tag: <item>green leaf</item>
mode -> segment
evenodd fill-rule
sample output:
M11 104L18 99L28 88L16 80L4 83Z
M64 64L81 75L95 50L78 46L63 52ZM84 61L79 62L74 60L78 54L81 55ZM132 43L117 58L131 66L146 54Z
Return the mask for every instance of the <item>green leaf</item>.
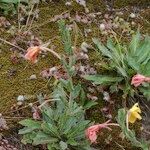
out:
M24 2L28 3L28 0L0 0L0 3L3 3L1 2L10 4L11 3L16 4L20 2Z
M65 25L65 21L63 20L61 20L58 22L61 35L64 46L65 52L69 55L71 55L73 52L72 48L71 37L69 31L66 27Z
M24 126L29 127L40 128L41 126L41 122L30 119L26 119L21 121L18 123Z
M133 34L132 40L129 47L130 49L130 53L131 51L132 56L135 55L136 55L137 49L140 43L140 35L139 30L134 36Z
M81 90L81 84L79 84L76 86L75 87L71 93L72 95L72 99L76 99L79 95Z
M39 131L36 136L33 140L33 145L46 144L50 143L54 143L58 141L58 139L56 138L51 137L47 134L46 134L43 132Z
M95 84L110 85L115 82L119 82L123 80L123 78L121 77L113 77L106 75L86 75L83 77L87 80L90 80L91 81Z
M24 136L23 134L23 139L20 141L24 144L30 143L31 144L32 143L34 138L35 138L36 134L37 133L33 131L33 132L25 134Z
M81 106L84 106L86 100L86 96L85 92L83 88L81 88L80 99L79 104L80 102Z
M76 126L71 129L69 133L68 131L67 137L70 138L74 138L80 135L84 136L85 129L86 129L90 121L82 121L77 124L76 125Z
M128 77L126 70L124 68L116 66L117 70L118 68L118 73L122 75L124 77Z
M45 133L46 133L52 136L56 137L60 137L58 132L57 127L49 123L44 122L41 126L41 127Z
M70 138L67 142L69 144L73 146L78 146L79 144L79 143L75 141L75 140Z
M93 106L97 105L98 103L94 101L87 101L85 105L82 107L86 110L89 109Z
M48 150L60 150L60 145L59 147L58 143L51 143L47 145Z
M41 127L41 122L35 121L30 119L26 119L19 122L19 123L24 126L26 126L24 128L19 130L19 134L24 134L32 132L34 130L42 128Z
M69 117L64 125L63 132L63 134L68 134L69 130L74 126L76 125L77 119L76 117L70 117L70 119Z
M94 38L92 39L95 44L100 52L102 52L103 55L108 57L112 59L112 53L101 43L98 39Z
M35 130L36 128L37 130L37 128L33 126L33 127L28 128L30 127L25 127L22 129L20 129L18 134L26 134L31 132Z

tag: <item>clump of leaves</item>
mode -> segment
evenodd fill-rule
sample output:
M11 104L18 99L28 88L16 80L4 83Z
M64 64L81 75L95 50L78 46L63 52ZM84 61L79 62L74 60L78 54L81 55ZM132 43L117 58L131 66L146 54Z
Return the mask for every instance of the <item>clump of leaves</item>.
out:
M4 15L7 15L11 13L14 14L18 13L16 11L16 10L19 3L28 3L28 0L1 0L0 3L0 11L4 13Z
M127 128L126 125L126 117L127 113L125 109L123 108L124 109L119 109L117 119L118 124L119 124L124 135L132 144L132 145L143 149L144 150L149 150L149 146L148 145L143 139L141 140L137 139L134 131Z
M54 94L57 98L57 99L56 103L55 101L51 107L47 104L43 105L44 101L42 97L40 95L39 100L43 106L41 107L42 119L41 121L36 121L31 119L27 119L19 122L21 125L26 126L18 132L20 133L18 134L23 134L23 139L22 141L24 144L31 143L34 145L47 145L48 150L55 150L76 149L85 149L89 147L89 144L85 137L85 129L88 127L89 121L84 119L84 112L83 108L79 106L76 102L72 102L67 100L64 89L59 85L58 89L55 89L55 94Z
M98 50L104 57L108 62L108 63L103 66L107 72L106 74L93 76L85 76L85 79L93 81L96 84L100 84L109 85L112 92L114 92L114 88L117 92L119 88L120 89L124 92L124 97L129 96L127 95L133 96L137 91L130 85L131 79L136 73L141 74L146 76L150 76L150 48L150 37L148 36L145 37L144 40L141 40L141 36L139 32L137 32L132 38L130 44L121 44L121 41L120 43L116 37L116 42L109 38L105 47L98 39L94 38L93 41L95 44ZM144 84L142 88L140 86L139 90L149 99L149 95L148 92L150 89L150 85L148 84Z
M57 84L54 88L54 92L52 93L52 101L50 105L48 104L51 100L45 101L42 95L38 96L38 101L39 99L40 104L39 108L41 112L41 119L37 121L32 119L25 119L19 123L25 127L19 131L19 134L23 134L23 138L22 142L26 144L31 143L34 145L46 145L48 150L83 150L90 149L90 144L87 140L85 136L85 130L89 125L90 121L85 119L85 109L89 108L96 103L87 103L84 98L85 98L85 94L80 84L75 85L73 81L73 77L75 73L74 65L76 61L73 52L71 45L71 37L69 32L65 25L65 21L59 21L59 25L66 54L66 57L62 55L62 63L68 77L67 80L63 79L58 80ZM79 98L80 102L81 103L77 103Z

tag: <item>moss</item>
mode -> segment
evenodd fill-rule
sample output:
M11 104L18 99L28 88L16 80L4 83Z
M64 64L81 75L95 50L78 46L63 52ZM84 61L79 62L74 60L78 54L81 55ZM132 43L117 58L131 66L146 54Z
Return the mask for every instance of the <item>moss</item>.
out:
M137 0L139 1L135 0L114 0L114 6L117 8L119 8L127 6L134 6L147 7L149 4L150 6L150 1L148 0Z

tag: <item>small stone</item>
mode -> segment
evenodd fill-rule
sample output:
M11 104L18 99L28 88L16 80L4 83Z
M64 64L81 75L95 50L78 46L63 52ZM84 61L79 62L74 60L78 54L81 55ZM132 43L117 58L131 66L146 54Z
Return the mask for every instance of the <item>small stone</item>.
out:
M85 7L86 7L86 1L84 0L76 0L76 2Z
M45 58L47 56L43 55L42 54L42 58Z
M17 97L17 101L24 101L25 99L26 98L22 95L20 95Z
M136 25L136 23L132 21L131 24L131 25L135 26L133 25Z
M58 69L55 67L53 67L49 69L49 71L51 74L55 74L53 73L57 72Z
M80 66L79 71L81 72L85 72L85 66Z
M22 106L23 104L24 103L20 101L18 102L17 103L18 106Z
M135 18L137 16L133 13L131 13L130 16L130 18Z
M110 96L108 92L104 91L103 94L103 98L104 100L109 102L110 100Z
M33 107L33 103L29 103L29 106L32 107Z
M112 115L110 114L109 114L105 116L109 119L112 119Z
M109 19L109 14L105 14L104 17L104 18Z
M86 6L85 9L85 13L89 13L89 10Z
M85 42L84 41L81 45L81 48L83 52L87 53L88 51L89 45Z
M32 75L31 75L29 79L32 80L36 80L37 78L35 74L34 74Z
M71 6L73 4L71 3L73 2L69 1L64 4L67 6Z
M101 31L105 30L106 26L105 28L105 24L101 23L103 24L100 24L100 29Z

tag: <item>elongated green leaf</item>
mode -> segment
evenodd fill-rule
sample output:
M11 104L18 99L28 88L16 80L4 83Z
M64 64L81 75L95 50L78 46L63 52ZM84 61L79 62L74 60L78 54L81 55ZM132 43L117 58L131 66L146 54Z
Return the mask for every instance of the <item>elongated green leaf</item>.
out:
M65 21L63 20L61 20L57 23L59 23L59 27L62 39L64 46L65 52L69 55L71 55L73 52L72 48L71 37L69 31L66 27L65 25Z
M75 86L74 89L71 93L72 95L72 99L76 99L79 95L81 90L81 85L79 84Z
M123 78L121 77L113 77L105 75L86 75L83 77L87 80L93 81L94 84L100 84L107 85L105 84L110 85L114 82L118 82L122 81Z
M87 101L87 103L82 107L86 110L89 109L93 106L97 105L98 103L94 101Z
M55 137L59 137L59 133L58 132L57 127L49 123L44 122L41 126L41 127L45 133L49 134L50 135Z
M23 139L20 141L24 144L30 143L31 144L32 143L34 138L35 138L36 134L37 133L33 131L33 132L25 134L24 136L23 134Z
M34 127L29 127L31 128L27 127L22 128L24 129L20 129L18 134L25 134L30 133L36 129L38 128Z
M101 43L98 39L94 38L93 37L93 41L97 47L100 52L102 52L103 55L108 57L112 59L112 53Z
M132 40L129 47L130 49L130 51L132 55L136 55L137 50L140 43L140 35L139 30L134 36L133 34Z
M80 135L84 135L84 132L87 127L87 125L88 125L90 121L82 121L80 122L74 127L70 130L70 133L69 131L67 136L70 138L74 138L79 135L82 134Z
M54 143L58 141L57 138L53 138L46 134L40 131L39 131L36 136L33 140L33 145L46 144L50 143Z
M20 124L27 127L31 127L40 128L41 126L41 122L30 119L26 119L19 122L19 124Z
M20 2L24 2L28 3L28 0L0 0L0 2L7 3L9 4L10 3L16 4Z

